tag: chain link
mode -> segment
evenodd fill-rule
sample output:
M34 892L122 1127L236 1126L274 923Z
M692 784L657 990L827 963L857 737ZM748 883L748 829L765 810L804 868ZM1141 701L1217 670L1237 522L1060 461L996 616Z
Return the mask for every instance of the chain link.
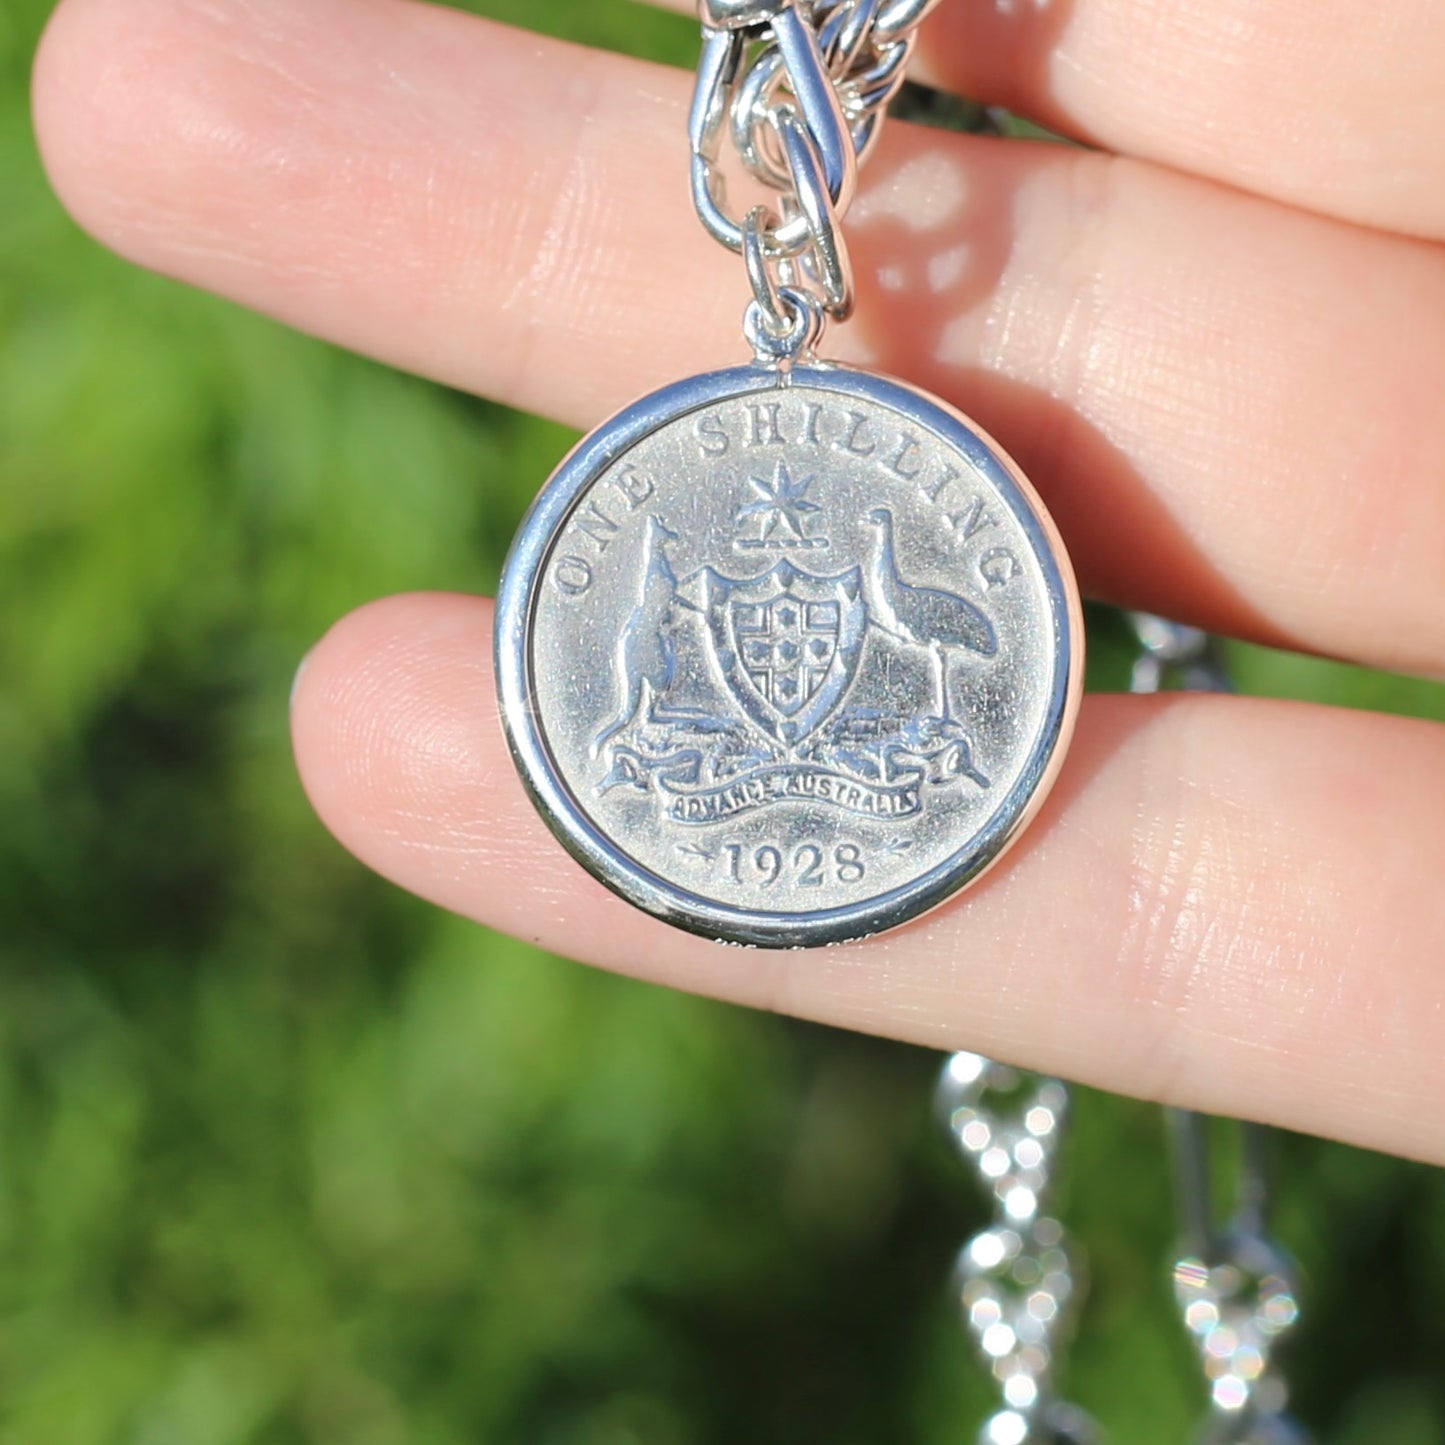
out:
M767 354L777 357L781 338L807 333L816 341L816 326L802 325L791 293L809 292L828 315L845 319L853 306L853 278L841 224L854 196L858 170L877 141L886 107L902 86L920 22L939 0L699 0L703 46L690 120L692 194L699 217L710 235L745 258L754 296L747 323L750 338L760 331L772 341ZM747 174L778 195L776 205L757 206L741 219L729 211L721 161L724 136Z
M1299 1315L1297 1273L1293 1262L1267 1230L1268 1193L1264 1163L1269 1131L1257 1125L1241 1125L1244 1161L1235 1211L1223 1227L1215 1227L1210 1206L1214 1183L1207 1134L1210 1121L1197 1114L1178 1110L1174 1116L1182 1208L1186 1220L1184 1252L1173 1266L1174 1293L1187 1331L1196 1343L1210 1398L1210 1413L1200 1438L1203 1445L1309 1445L1309 1437L1285 1411L1288 1388L1273 1359L1275 1348L1296 1325Z
M1220 1227L1214 1219L1214 1171L1209 1141L1210 1120L1191 1111L1171 1111L1176 1148L1184 1251L1173 1267L1174 1294L1186 1328L1197 1346L1210 1400L1210 1413L1200 1437L1201 1445L1310 1445L1308 1434L1285 1412L1288 1390L1273 1360L1276 1347L1295 1326L1299 1315L1297 1273L1293 1262L1268 1231L1270 1130L1255 1124L1241 1124L1241 1162L1232 1216ZM1169 687L1192 691L1233 691L1214 641L1202 631L1137 612L1129 617L1141 647L1130 690L1150 694Z
M956 1269L957 1294L966 1325L981 1356L1000 1388L1004 1407L984 1423L978 1445L1099 1445L1098 1429L1082 1411L1053 1397L1052 1380L1057 1354L1081 1290L1080 1273L1060 1222L1045 1212L1069 1105L1068 1089L1060 1080L1029 1075L972 1053L960 1052L947 1059L938 1086L938 1109L960 1154L973 1166L996 1207L993 1222L963 1245Z

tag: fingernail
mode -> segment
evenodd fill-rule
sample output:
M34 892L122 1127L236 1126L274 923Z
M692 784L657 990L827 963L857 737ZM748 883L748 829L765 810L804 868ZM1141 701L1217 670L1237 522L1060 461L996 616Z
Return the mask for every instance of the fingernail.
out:
M294 711L294 704L302 679L312 655L314 649L308 651L302 658L294 674L288 699L288 711Z

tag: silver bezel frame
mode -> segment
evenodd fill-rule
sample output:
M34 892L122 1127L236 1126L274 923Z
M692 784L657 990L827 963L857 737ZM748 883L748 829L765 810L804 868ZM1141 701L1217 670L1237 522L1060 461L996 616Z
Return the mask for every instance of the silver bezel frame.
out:
M674 926L721 942L779 948L818 946L850 941L900 925L942 904L996 864L1037 812L1054 781L1072 731L1082 688L1084 627L1075 580L1054 526L1025 477L991 438L947 404L899 381L835 364L815 364L786 371L756 363L689 378L652 393L624 409L577 443L541 491L519 529L506 561L498 595L495 637L496 674L504 732L520 776L544 820L573 857L613 891ZM530 640L534 602L552 546L592 484L638 442L662 426L718 402L805 382L808 387L886 406L962 453L988 477L1028 537L1044 573L1054 626L1053 679L1044 728L1024 770L986 827L944 862L905 885L857 904L810 913L778 913L728 907L669 882L638 863L593 823L556 768L534 705Z

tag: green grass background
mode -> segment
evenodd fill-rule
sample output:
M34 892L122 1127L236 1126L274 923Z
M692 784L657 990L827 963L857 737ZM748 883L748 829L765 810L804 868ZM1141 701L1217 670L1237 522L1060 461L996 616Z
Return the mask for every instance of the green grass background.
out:
M48 0L3 0L0 45L0 1445L824 1445L968 1442L990 1401L944 1292L951 1254L985 1211L929 1119L936 1056L602 977L429 910L368 875L325 836L300 797L285 738L286 691L297 659L336 616L376 595L412 587L490 590L521 507L569 442L564 430L387 371L125 266L82 237L60 212L39 173L27 113L28 68ZM1299 1410L1331 1445L1445 1443L1445 1185L1434 1170L1310 1140L1283 1140L1279 1228L1311 1279L1292 1369ZM1193 1362L1175 1324L1166 1276L1173 1232L1162 1122L1157 1109L1081 1092L1068 1172L1066 1214L1090 1256L1093 1285L1065 1384L1127 1445L1183 1443L1202 1403ZM1445 716L1440 688L1238 648L1235 666L1248 689ZM497 0L493 14L689 64L692 26L611 0ZM1094 615L1095 678L1117 685L1128 663L1119 621Z

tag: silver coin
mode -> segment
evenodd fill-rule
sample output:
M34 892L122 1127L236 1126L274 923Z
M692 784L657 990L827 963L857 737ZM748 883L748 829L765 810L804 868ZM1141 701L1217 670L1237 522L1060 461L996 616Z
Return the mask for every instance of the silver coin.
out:
M843 942L901 923L940 903L994 863L1041 804L1071 733L1082 678L1082 628L1075 584L1051 523L1022 475L987 437L945 405L897 382L830 364L779 370L758 364L686 380L640 401L588 436L560 466L521 528L504 572L497 612L497 671L504 727L524 782L553 831L583 864L622 896L671 923L722 941L783 947Z

